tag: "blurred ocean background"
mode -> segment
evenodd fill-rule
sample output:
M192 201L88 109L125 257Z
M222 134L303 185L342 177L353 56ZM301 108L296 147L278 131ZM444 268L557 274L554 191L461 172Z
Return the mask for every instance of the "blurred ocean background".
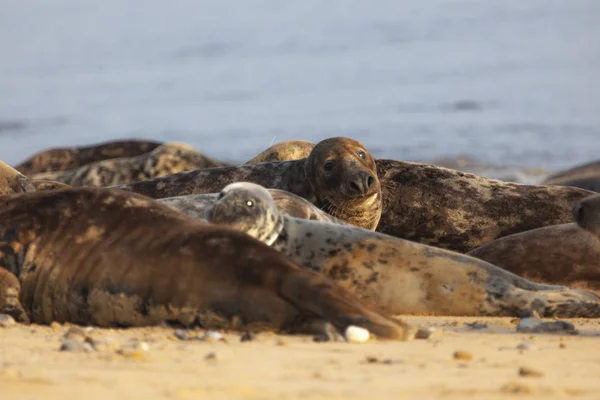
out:
M506 0L502 1L414 0L308 0L289 2L273 0L191 0L157 1L107 0L91 2L76 0L4 0L0 9L0 158L11 165L46 147L88 144L119 138L148 138L189 143L207 155L227 161L246 161L273 143L290 139L317 141L330 136L348 136L361 141L376 157L415 161L442 161L452 166L467 156L467 162L481 167L488 177L514 172L518 181L535 181L542 173L600 158L600 0Z

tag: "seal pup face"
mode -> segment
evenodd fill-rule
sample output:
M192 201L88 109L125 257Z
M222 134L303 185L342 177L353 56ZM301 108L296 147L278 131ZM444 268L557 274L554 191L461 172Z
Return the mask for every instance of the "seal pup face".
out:
M247 182L238 182L227 186L220 192L214 205L207 209L205 217L211 223L225 225L241 231L269 245L274 243L283 228L283 217L279 212L276 204L268 191L260 185Z
M318 201L318 205L334 216L358 226L375 230L381 214L381 188L374 159L360 142L345 137L334 137L322 141L317 144L307 159L307 176L312 180L311 184Z
M0 162L0 195L6 195L27 192L35 192L36 190L28 178L23 175L13 168L1 161Z
M600 195L596 195L584 199L573 206L573 215L576 222L580 227L600 237Z

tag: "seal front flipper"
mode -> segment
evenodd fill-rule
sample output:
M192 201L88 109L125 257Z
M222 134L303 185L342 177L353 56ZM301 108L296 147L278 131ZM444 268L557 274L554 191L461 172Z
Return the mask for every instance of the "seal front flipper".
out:
M386 317L368 308L355 296L349 292L321 274L299 268L281 255L272 253L268 257L280 260L263 258L263 254L249 254L249 263L243 269L243 280L252 282L257 285L269 288L298 309L301 313L327 320L333 324L340 332L344 332L347 327L354 325L365 328L380 338L403 340L411 339L415 331L413 327L403 322Z
M20 290L20 283L15 275L0 266L0 314L6 314L10 315L18 322L25 323L29 323L29 319L19 300Z

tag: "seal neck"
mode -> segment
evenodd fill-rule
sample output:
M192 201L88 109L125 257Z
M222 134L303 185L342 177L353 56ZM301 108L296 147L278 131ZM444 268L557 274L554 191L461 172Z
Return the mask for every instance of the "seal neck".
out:
M275 217L275 222L272 229L265 233L264 237L260 240L270 246L271 246L275 243L280 236L284 229L284 217L281 212L277 212L276 219Z

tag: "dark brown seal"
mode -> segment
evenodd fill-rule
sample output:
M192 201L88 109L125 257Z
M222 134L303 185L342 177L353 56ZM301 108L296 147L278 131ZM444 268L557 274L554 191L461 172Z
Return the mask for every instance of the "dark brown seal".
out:
M293 261L306 268L323 273L354 293L362 300L392 314L462 315L481 316L517 316L526 311L538 311L542 316L579 317L600 317L600 296L590 292L569 289L564 286L536 284L488 263L469 256L385 235L349 225L339 225L298 219L282 214L267 190L258 185L246 182L237 182L224 188L215 204L206 214L209 222L230 226L258 239L283 253Z
M247 164L255 164L265 162L287 161L303 159L308 157L314 148L315 144L311 142L300 140L291 140L287 141L281 142L270 147L246 163Z
M0 195L8 195L17 193L32 192L36 192L35 188L29 179L18 171L1 161L0 162Z
M35 173L70 170L77 168L90 163L113 158L131 157L147 153L153 150L161 144L161 142L142 140L118 140L86 146L59 148L52 148L39 152L17 165L15 169L28 176Z
M182 171L223 166L220 162L212 159L198 152L191 146L181 143L166 143L147 153L133 157L111 159L100 161L85 165L73 170L41 173L32 175L32 179L46 179L61 182L73 186L102 187L129 183L177 173Z
M471 251L469 255L488 261L505 269L539 282L557 283L600 291L600 194L585 199L573 205L573 216L576 223L563 224L541 228L502 238Z
M153 198L173 197L191 194L216 193L230 183L244 181L253 182L268 188L274 188L288 191L304 198L339 219L354 225L374 230L381 216L381 192L374 159L359 142L348 138L337 137L321 141L314 148L308 158L299 160L215 168L185 172L126 185L117 186L118 188L137 192Z
M377 159L377 168L383 195L383 213L377 231L414 241L460 252L466 252L501 237L546 226L572 222L571 209L575 202L595 193L589 191L567 187L517 184L489 179L466 173L426 164Z
M198 325L207 328L239 328L256 324L276 329L286 329L304 318L317 318L329 321L341 331L351 325L361 326L381 337L403 339L413 330L407 325L384 316L366 307L352 295L322 275L301 269L275 250L241 232L199 222L142 196L109 189L75 188L0 197L0 312L8 312L21 320L44 324L54 321L120 327L152 325L167 321L187 326Z
M563 186L574 187L591 191L596 192L600 192L600 174L596 175L591 175L572 179L558 180L558 179L553 181L552 185Z
M557 172L547 177L543 184L563 185L565 181L566 182L572 180L585 178L590 177L600 177L600 160L579 165L566 170Z

